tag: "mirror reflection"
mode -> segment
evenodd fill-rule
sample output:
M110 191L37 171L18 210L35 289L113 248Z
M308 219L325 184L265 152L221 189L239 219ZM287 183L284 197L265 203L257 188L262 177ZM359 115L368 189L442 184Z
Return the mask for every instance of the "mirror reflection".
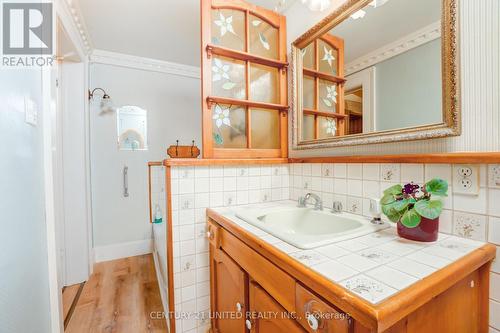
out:
M117 109L117 119L118 145L120 150L148 150L147 139L147 111L137 106L123 106Z
M297 73L301 73L297 93L300 99L301 118L299 123L302 142L329 138L419 127L443 123L442 101L441 0L373 0L361 9L351 13L346 19L329 31L300 49Z

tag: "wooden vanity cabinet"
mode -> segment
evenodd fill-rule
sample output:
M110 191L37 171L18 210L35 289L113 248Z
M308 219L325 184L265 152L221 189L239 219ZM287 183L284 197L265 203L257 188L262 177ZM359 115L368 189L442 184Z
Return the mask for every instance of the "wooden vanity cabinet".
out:
M488 321L489 268L495 255L495 248L487 244L441 270L379 304L370 304L318 275L269 246L262 241L214 213L209 212L209 216L221 221L220 224L209 218L208 223L208 238L210 242L211 300L212 311L220 313L226 311L240 314L237 319L212 318L212 333L293 333L297 332L324 333L488 333ZM277 314L277 318L257 316L266 313Z
M250 314L255 314L248 317L250 330L251 333L305 333L306 331L293 319L292 314L289 313L261 287L257 284L251 281L250 286L250 295L249 299L250 309Z

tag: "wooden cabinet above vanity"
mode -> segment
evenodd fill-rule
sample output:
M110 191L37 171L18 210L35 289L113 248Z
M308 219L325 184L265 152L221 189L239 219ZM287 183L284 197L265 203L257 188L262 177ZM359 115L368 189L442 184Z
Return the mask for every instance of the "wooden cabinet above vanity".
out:
M352 290L346 286L344 278L337 280L331 276L343 275L332 266L332 275L319 273L305 257L291 255L286 247L272 241L273 237L237 218L228 210L208 210L208 237L210 242L211 296L212 311L219 316L212 319L212 333L257 333L302 332L355 333L376 332L405 333L446 332L461 333L488 332L488 301L490 261L495 257L495 246L476 242L465 252L449 262L441 268L422 276L406 287L386 286L393 291L371 301L363 293L369 284L355 286ZM443 239L443 251L462 251L454 247L455 237L451 236L446 244ZM314 251L304 251L300 253L309 254ZM355 276L365 276L366 272Z

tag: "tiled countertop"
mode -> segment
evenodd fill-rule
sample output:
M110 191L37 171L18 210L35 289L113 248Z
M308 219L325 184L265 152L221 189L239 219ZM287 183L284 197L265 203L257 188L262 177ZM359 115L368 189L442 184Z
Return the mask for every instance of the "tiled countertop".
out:
M394 227L349 240L340 242L310 250L303 250L293 246L246 222L236 216L234 208L226 207L212 210L235 223L235 224L283 252L297 261L373 304L378 303L400 291L425 278L485 244L481 242L466 239L440 233L437 242L425 243L406 240L399 237ZM296 205L292 200L265 204L248 205L244 207L265 208L278 205L283 206Z

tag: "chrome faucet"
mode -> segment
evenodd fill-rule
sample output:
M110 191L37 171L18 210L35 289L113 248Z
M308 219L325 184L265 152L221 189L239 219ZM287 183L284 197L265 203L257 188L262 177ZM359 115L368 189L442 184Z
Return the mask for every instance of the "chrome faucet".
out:
M321 198L317 195L313 193L307 193L303 199L303 205L305 206L310 198L314 199L314 209L317 210L323 210L323 203Z
M342 202L338 201L334 201L333 203L331 212L337 214L342 213L343 209L343 207Z

